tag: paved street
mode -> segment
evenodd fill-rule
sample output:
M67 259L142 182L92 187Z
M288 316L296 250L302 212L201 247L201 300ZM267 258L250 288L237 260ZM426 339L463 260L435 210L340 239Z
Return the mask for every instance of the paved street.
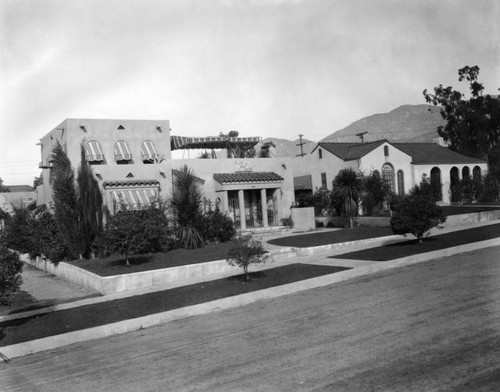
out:
M104 339L77 344L57 350L14 359L9 363L0 363L0 391L325 391L491 391L500 388L500 247L495 247L414 265L288 296L216 313L179 320L162 326Z

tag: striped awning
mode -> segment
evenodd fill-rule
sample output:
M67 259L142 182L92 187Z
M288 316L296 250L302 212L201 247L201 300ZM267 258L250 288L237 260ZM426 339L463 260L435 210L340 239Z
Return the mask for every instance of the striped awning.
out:
M115 160L118 161L126 160L130 160L132 159L132 155L129 148L128 144L124 140L120 140L115 143L114 150Z
M141 157L142 161L149 160L153 160L157 158L158 156L157 152L154 145L152 141L148 140L147 140L142 143L141 148Z
M262 140L260 137L191 137L171 136L171 150L184 149L202 149L206 148L213 149L223 149L228 147L237 145L244 149L249 149L253 147Z
M95 140L91 140L85 145L86 159L89 161L103 161L104 159L104 155L103 151L99 142Z
M135 210L143 208L149 206L156 196L158 191L157 188L144 188L140 189L131 189L111 190L109 191L112 197L113 203L114 211L123 210Z

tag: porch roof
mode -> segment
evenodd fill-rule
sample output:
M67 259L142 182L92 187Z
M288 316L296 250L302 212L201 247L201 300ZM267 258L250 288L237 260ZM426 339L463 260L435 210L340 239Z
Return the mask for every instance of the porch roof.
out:
M285 179L278 174L273 172L237 172L233 173L215 173L213 176L214 180L220 184L237 183L252 183L275 182L281 182Z

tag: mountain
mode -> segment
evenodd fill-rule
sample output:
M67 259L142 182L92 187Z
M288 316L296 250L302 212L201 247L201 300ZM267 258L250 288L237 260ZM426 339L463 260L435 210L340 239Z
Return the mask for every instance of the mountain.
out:
M295 141L292 141L284 139L272 138L263 139L263 143L273 143L275 147L270 149L271 157L294 157L301 154L300 143L300 139L296 139ZM309 154L316 145L318 143L306 139L302 139L302 153Z
M437 133L437 126L446 124L439 113L439 108L432 105L423 105L403 105L387 113L377 114L363 118L353 123L345 128L335 132L320 141L327 142L361 142L361 138L355 134L366 132L363 136L364 141L368 142L383 139L400 142L432 142L433 138L440 137Z

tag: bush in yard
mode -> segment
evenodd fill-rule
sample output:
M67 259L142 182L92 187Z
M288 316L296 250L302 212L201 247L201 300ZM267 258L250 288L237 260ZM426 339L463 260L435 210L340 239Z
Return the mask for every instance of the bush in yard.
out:
M218 210L208 212L202 217L199 231L203 239L207 243L217 243L230 241L236 234L233 221L226 215L222 213Z
M248 269L251 264L258 264L265 263L268 257L267 253L264 248L261 242L256 240L253 240L251 235L241 236L241 235L235 239L233 245L228 252L227 257L227 261L229 265L236 266L243 268L247 282L250 278Z
M444 215L442 207L438 206L434 201L425 195L419 194L412 194L410 193L399 200L395 207L390 223L392 230L395 234L402 235L412 234L418 239L420 243L429 230L445 222L446 218Z
M318 216L326 214L330 214L332 208L330 195L330 191L324 187L317 189L314 193L308 192L303 192L298 194L295 207L314 207L315 212L315 216Z
M22 282L21 274L23 265L17 253L0 244L0 305L9 305L11 298L10 298L12 294L19 290L19 288Z
M108 255L114 253L120 253L125 259L126 265L130 265L129 256L135 254L140 254L164 251L167 251L173 248L173 242L167 220L162 211L151 206L150 208L136 211L131 210L119 211L113 216L108 217L106 226L103 234L97 242L103 254Z
M373 171L370 175L366 176L364 180L364 190L362 198L361 196L362 203L363 213L368 216L372 215L375 209L382 210L384 202L391 195L391 191L390 187L387 182L383 180L378 171Z
M15 208L13 216L5 220L6 226L5 225L4 242L6 247L13 249L21 253L31 253L33 249L33 245L31 215L27 208L21 207L23 208Z

